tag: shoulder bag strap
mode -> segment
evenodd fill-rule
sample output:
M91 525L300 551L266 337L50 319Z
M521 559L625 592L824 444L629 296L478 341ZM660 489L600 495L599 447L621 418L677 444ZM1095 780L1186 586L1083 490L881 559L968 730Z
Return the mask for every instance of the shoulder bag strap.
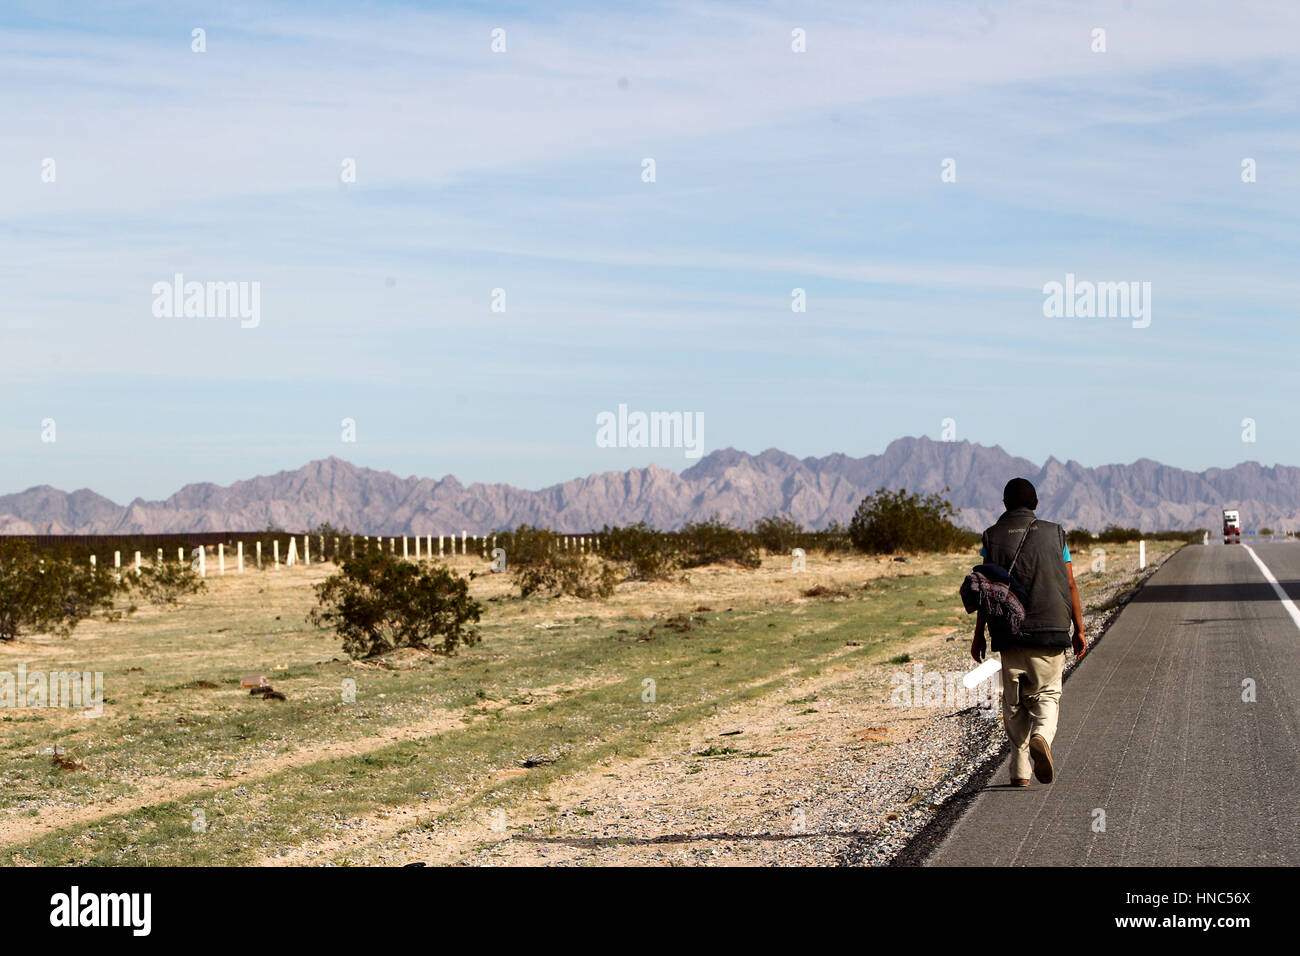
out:
M1012 560L1011 564L1008 569L1008 574L1012 574L1016 563L1026 543L1030 533L1038 522L1036 518L1026 527L1025 532Z

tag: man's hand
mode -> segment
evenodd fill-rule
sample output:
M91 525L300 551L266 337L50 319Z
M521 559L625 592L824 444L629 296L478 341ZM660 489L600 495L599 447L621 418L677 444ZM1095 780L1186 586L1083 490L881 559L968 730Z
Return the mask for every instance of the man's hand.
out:
M1073 627L1072 647L1077 658L1082 658L1086 652L1088 647L1083 625L1083 616L1081 603L1073 573L1072 563L1066 561L1071 602L1071 612Z
M986 643L983 633L976 633L973 638L971 648L971 655L976 663L981 663L984 659L986 655Z

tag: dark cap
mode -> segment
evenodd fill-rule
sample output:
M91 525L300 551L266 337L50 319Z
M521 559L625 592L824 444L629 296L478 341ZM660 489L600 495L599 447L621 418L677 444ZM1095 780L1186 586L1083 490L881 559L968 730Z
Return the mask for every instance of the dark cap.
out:
M1007 509L1021 508L1036 509L1038 505L1038 499L1034 485L1026 479L1018 477L1010 480L1003 489L1003 503Z

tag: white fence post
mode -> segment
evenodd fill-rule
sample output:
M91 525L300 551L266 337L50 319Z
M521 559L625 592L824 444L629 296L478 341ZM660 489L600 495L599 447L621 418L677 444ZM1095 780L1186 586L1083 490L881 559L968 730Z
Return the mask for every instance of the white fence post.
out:
M278 538L273 540L273 569L278 570L280 565L279 552L279 547Z
M462 556L466 555L467 553L466 547L467 543L467 532L462 529L461 542L461 552Z
M403 534L402 538L403 550L402 554L403 560L410 560L409 549L409 542L407 536Z
M134 558L135 572L137 576L141 574L141 552L135 551Z
M219 543L217 547L218 551L218 565L219 575L223 576L225 572L224 549L224 543Z
M256 567L260 570L262 566L262 548L260 540L255 543L255 547Z
M310 565L310 537L308 534L304 534L303 560L305 565Z
M237 544L237 573L242 574L244 571L244 565L243 544L240 540Z
M1146 553L1145 540L1141 540L1139 543L1139 570L1145 569L1146 565Z

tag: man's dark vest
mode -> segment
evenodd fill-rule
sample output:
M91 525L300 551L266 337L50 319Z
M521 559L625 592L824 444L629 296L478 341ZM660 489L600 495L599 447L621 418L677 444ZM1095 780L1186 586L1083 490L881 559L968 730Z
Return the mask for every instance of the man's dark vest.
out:
M1072 612L1068 573L1063 557L1066 542L1064 530L1057 524L1039 519L1027 541L1014 568L1014 575L1030 595L1025 605L1026 615L1021 635L1011 636L990 625L994 652L1004 646L1069 647ZM1030 522L1036 520L1033 511L1027 508L1016 508L1003 513L996 523L983 533L985 560L1008 568Z

